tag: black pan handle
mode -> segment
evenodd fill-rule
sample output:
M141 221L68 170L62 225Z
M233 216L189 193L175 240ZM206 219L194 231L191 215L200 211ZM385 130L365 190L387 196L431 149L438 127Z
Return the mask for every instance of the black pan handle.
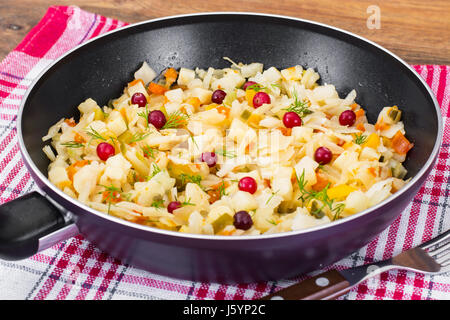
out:
M0 206L0 259L9 260L18 260L27 258L37 253L40 249L40 239L60 229L64 228L68 224L62 212L45 197L35 191L8 202Z

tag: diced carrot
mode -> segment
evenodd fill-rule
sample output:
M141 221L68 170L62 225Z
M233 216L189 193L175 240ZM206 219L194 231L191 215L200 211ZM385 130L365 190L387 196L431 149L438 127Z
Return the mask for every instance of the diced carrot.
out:
M358 107L358 104L356 103L354 103L350 105L350 107L353 111L354 110Z
M81 143L85 143L86 141L79 133L75 132L74 139L75 142Z
M361 108L355 111L355 113L357 118L361 117L365 115L365 113L364 109Z
M390 125L385 123L382 121L378 122L374 125L375 130L379 131L383 131L389 129Z
M359 123L356 127L357 129L364 132L365 130L364 124L363 123Z
M90 163L90 161L88 160L81 160L72 164L66 168L67 173L70 180L73 182L73 177L76 172L82 167Z
M73 127L77 124L76 123L73 118L69 118L71 119L65 119L64 122L68 125L72 127Z
M153 82L151 82L148 87L148 91L151 93L158 95L162 95L168 90L163 86Z
M409 142L409 140L400 132L402 131L398 131L394 136L392 139L392 148L398 153L403 155L407 153L414 145L413 143Z
M107 200L112 203L117 203L121 201L122 201L121 194L117 191L111 191L107 190L102 193L102 199L103 201Z
M376 168L372 167L368 168L369 173L375 177L377 177L377 172Z
M128 83L128 87L131 87L135 85L140 82L140 84L141 82L144 87L145 85L142 79L136 79Z
M271 188L271 181L268 179L264 179L263 182L264 186L270 188Z
M220 105L222 106L217 107L217 111L221 114L225 115L228 119L230 111L230 108L227 107Z
M292 132L292 128L280 127L276 128L281 131L281 133L285 136L291 136Z
M328 185L329 181L326 175L320 170L319 169L316 173L316 177L317 181L313 186L312 184L312 189L316 191L320 191L322 190Z
M164 75L166 79L166 86L169 87L170 87L171 84L175 82L178 76L178 72L173 68L169 68L165 71Z

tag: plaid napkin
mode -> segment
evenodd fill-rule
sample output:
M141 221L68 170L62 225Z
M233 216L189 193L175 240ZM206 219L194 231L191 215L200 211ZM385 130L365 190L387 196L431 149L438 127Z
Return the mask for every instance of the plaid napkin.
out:
M297 282L325 270L317 271L294 279L238 285L225 285L177 280L144 271L122 263L95 247L80 235L59 244L26 260L15 262L0 261L0 299L180 299L255 299ZM21 99L33 79L47 66L66 51L88 39L122 26L126 23L87 12L73 6L55 6L49 8L42 20L30 32L20 44L0 64L0 204L37 189L21 159L18 144L16 126L17 113ZM445 127L443 143L437 164L415 198L393 224L368 245L346 258L327 268L344 269L388 258L425 241L449 229L450 225L450 112L450 66L419 65L414 67L430 86L436 95L444 118ZM450 274L430 276L403 271L389 271L361 284L339 299L393 299L397 300L426 299L450 299Z

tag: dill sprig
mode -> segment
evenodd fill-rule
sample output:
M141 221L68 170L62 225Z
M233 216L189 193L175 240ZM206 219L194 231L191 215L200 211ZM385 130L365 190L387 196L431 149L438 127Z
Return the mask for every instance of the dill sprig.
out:
M164 200L162 199L157 199L159 200L154 200L150 206L158 209L163 207L164 205Z
M116 200L122 196L122 190L118 188L111 185L112 186L107 186L99 184L99 186L103 187L106 189L102 192L99 193L102 193L107 192L106 194L106 198L104 199L108 204L108 209L107 214L110 214L110 209L113 202L118 201ZM120 195L119 196L119 197L116 196Z
M308 108L307 102L303 102L298 96L297 92L293 90L292 95L295 101L287 108L282 109L285 110L289 112L293 112L297 113L300 117L303 117L309 114L313 113L313 111L309 109Z
M235 158L238 156L232 151L228 152L227 149L224 148L220 150L216 150L215 153L216 153L223 156L223 157L230 158Z
M84 145L85 144L74 141L69 141L65 143L61 143L61 145L69 148L80 148L84 146Z
M133 143L136 142L141 141L147 137L150 133L135 133L130 140L129 143Z
M188 115L178 110L178 111L175 112L168 115L166 122L162 129L177 128L186 124L186 120L190 117Z
M273 220L266 219L267 222L271 224L276 226L278 224Z
M153 148L149 146L145 146L141 149L143 149L144 155L148 156L146 157L150 157L154 159L155 159L155 151L158 149L154 148Z
M200 186L201 188L201 184L202 178L200 175L191 175L182 173L179 177L181 181L182 186L183 185L187 182L191 182L196 184Z
M219 190L220 197L228 195L226 192L225 187L226 189L225 183L223 180L221 184L218 188L218 192Z
M181 206L195 206L195 204L190 202L191 200L191 198L189 198L189 199L182 202L181 201Z
M360 134L355 134L355 143L359 145L363 144L367 139L367 136L362 134L362 133Z
M103 137L103 136L90 126L88 130L86 130L86 133L90 136L95 139L104 140L102 141L107 141L107 139Z
M152 163L152 170L151 175L147 177L147 180L149 180L155 176L157 174L161 172L161 170L157 164L156 163Z
M272 199L280 190L278 190L274 192L273 191L270 197L268 199L265 204L267 205Z
M146 104L145 109L145 111L139 112L138 111L137 115L145 119L146 124L147 128L149 127L148 118L148 114L149 116L150 111L147 106Z
M329 199L327 192L329 188L330 184L329 182L321 191L306 190L306 186L307 182L305 179L305 171L304 169L300 177L296 174L297 183L301 194L297 200L302 200L302 204L306 204L314 200L318 200L322 202L322 206L318 207L316 202L312 203L310 213L317 218L322 218L324 214L322 210L327 206L334 214L334 220L338 219L340 214L344 209L345 205L341 203L334 206L334 199Z

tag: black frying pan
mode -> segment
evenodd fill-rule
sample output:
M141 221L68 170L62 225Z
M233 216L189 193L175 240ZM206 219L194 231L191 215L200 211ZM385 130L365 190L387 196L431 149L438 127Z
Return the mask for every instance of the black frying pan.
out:
M26 165L44 195L34 192L0 207L0 258L13 260L25 258L61 240L80 232L89 240L105 251L127 263L158 273L192 280L230 282L245 282L286 278L333 263L363 246L390 225L412 199L428 175L436 159L442 135L442 121L437 102L428 86L405 62L381 47L356 35L322 24L293 18L258 14L217 13L178 16L144 22L114 31L83 44L62 57L41 74L25 95L19 115L18 130L21 151ZM177 233L131 223L93 210L66 195L47 180L48 160L41 150L44 144L41 139L51 125L63 117L78 116L76 106L90 96L100 104L106 104L109 99L120 95L124 85L132 79L133 72L146 60L154 70L160 71L168 67L206 68L210 66L222 68L230 65L223 56L244 62L262 62L268 67L284 68L298 64L318 70L322 83L333 83L342 97L355 88L358 94L357 102L365 108L370 122L374 123L379 112L385 106L397 104L403 111L403 118L408 137L416 145L409 154L406 163L411 180L406 187L373 208L330 224L299 231L270 235L235 237L195 235Z

